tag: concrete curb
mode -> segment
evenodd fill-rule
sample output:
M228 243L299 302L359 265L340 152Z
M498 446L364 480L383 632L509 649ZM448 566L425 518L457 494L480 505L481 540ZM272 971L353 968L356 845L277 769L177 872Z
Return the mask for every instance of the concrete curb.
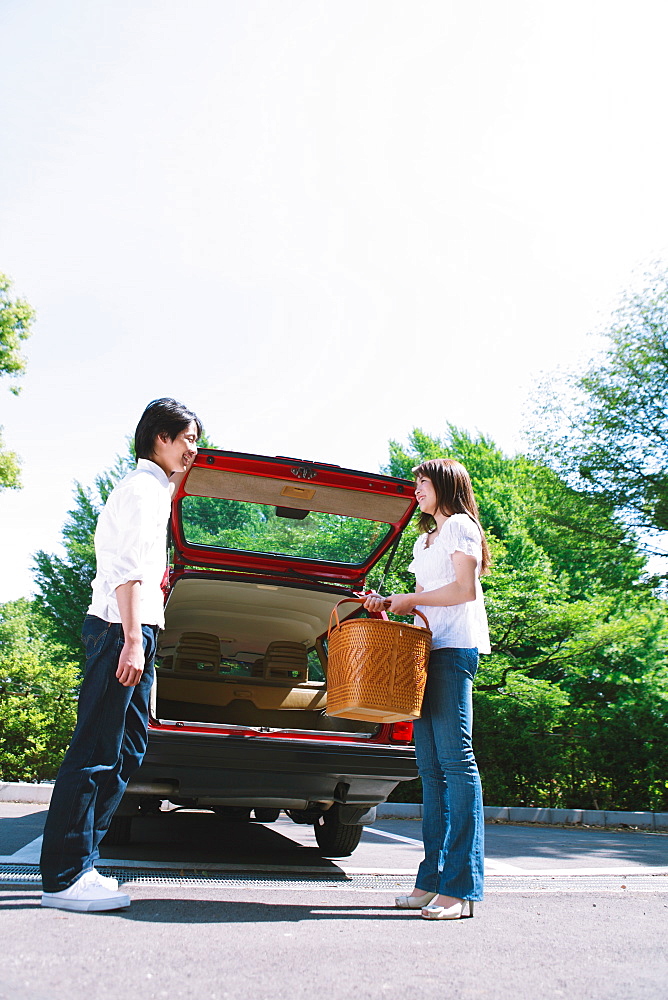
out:
M615 827L626 826L668 832L668 812L656 813L646 812L590 810L484 806L485 822L534 823L545 825L559 825ZM50 802L53 784L10 783L0 783L0 802L46 804ZM422 818L422 803L389 803L385 802L377 807L377 818L418 819Z
M0 783L0 802L12 802L46 804L50 802L53 784L35 784L16 782L11 783Z
M616 811L485 806L484 813L486 822L535 823L546 825L561 825L615 827L626 826L668 832L668 812L656 813L648 812ZM377 818L418 819L422 818L422 805L418 803L386 803L377 806Z

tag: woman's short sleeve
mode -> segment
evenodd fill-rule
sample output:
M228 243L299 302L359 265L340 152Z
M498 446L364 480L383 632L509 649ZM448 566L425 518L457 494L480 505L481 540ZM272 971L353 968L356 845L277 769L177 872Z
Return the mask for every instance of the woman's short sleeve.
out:
M451 523L452 528L448 536L448 550L451 555L456 550L473 557L479 562L482 557L482 541L479 527L466 515L455 515Z

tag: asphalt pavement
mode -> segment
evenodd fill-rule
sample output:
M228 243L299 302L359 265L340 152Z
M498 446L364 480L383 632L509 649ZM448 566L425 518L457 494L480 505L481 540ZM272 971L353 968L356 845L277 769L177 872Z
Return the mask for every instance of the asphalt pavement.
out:
M284 815L273 825L224 823L208 812L173 811L135 821L132 845L106 849L99 868L117 873L134 901L128 910L107 914L76 914L40 908L36 863L46 806L0 802L0 1000L114 1000L127 997L217 1000L227 997L310 998L316 993L338 1000L392 996L469 998L566 997L575 994L596 1000L666 1000L668 996L668 835L659 833L488 824L486 828L486 897L473 919L435 923L393 908L393 894L408 890L421 853L419 821L385 820L365 830L361 844L349 859L323 858L310 827L295 825Z

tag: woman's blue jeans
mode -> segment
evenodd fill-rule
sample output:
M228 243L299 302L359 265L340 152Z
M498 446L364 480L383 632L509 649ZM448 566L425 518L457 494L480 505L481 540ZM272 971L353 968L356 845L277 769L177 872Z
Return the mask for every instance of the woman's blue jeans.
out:
M484 816L480 778L472 747L472 687L478 664L478 649L440 648L431 652L421 718L414 723L414 736L418 767L423 786L423 836L425 856L418 870L416 886L422 890L463 899L478 901L483 898L484 864Z
M58 773L44 830L41 860L42 881L44 892L57 892L66 889L95 864L99 856L99 845L121 800L129 778L141 763L146 749L150 691L153 683L157 628L153 626L142 626L145 661L145 669L139 684L134 687L124 687L115 676L124 640L122 625L104 621L94 616L86 616L81 636L86 650L86 667L79 695L77 724L68 750Z

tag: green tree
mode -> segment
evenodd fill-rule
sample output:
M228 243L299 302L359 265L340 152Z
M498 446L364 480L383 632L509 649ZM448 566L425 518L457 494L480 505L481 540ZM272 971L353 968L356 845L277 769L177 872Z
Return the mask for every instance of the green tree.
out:
M645 288L626 294L605 333L605 347L583 371L569 372L541 388L541 402L532 436L535 452L582 491L608 499L641 529L668 530L668 268L659 264L646 278Z
M0 272L0 377L6 376L15 383L9 387L12 393L18 394L20 387L16 383L25 370L26 361L21 352L21 342L29 337L35 312L24 299L12 299L10 295L12 284L7 276ZM0 428L0 490L20 487L19 457L15 453L5 449Z
M80 677L76 664L69 661L66 651L49 636L48 622L29 600L21 599L0 605L0 779L7 781L38 781L55 776L76 720L76 698Z
M387 531L387 527L369 520L313 511L298 519L280 516L274 506L250 502L241 502L209 497L185 497L180 508L185 539L196 544L244 550L289 554L294 556L353 563L361 561L365 555L373 551Z
M483 578L493 654L482 658L475 689L476 745L488 801L506 804L533 804L633 808L664 807L668 800L668 755L661 741L668 723L668 674L665 657L668 627L665 603L657 598L644 572L645 562L632 531L620 520L609 497L583 495L549 469L523 456L506 457L485 437L474 438L451 426L442 440L414 430L407 448L391 441L389 473L405 476L424 458L447 456L461 460L470 472L494 560L491 576ZM414 577L405 571L415 533L413 529L387 582L387 591L412 589ZM623 733L626 746L637 748L624 767L618 748Z

